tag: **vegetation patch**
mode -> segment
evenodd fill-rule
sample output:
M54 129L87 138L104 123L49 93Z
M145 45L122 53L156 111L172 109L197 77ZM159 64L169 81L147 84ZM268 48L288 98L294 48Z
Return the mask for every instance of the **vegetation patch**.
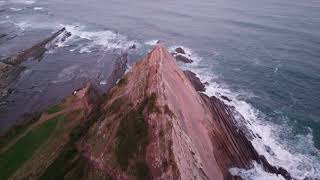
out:
M148 112L160 112L156 105L156 95L154 92L151 96L147 97L144 101L140 103L136 109L130 111L121 119L117 133L116 158L122 170L126 170L130 167L134 167L133 175L137 177L137 179L151 179L151 174L149 169L145 161L146 152L146 148L149 142L148 135L149 137L148 128L148 124L143 113L145 109Z
M167 103L164 107L164 113L168 115L172 118L173 117L175 117L175 115L168 106Z
M7 144L13 140L21 134L25 132L30 126L31 125L39 119L41 114L39 113L33 113L31 114L25 114L24 117L25 120L18 124L13 125L11 128L0 137L0 149L4 148Z
M63 151L56 159L46 170L41 176L39 179L42 180L47 180L64 179L67 174L73 177L70 179L81 179L85 171L85 160L80 157L79 153L75 147L74 145L68 144L66 148L65 147Z
M122 97L118 97L120 98L115 99L109 108L109 111L113 113L117 113L120 109L121 107L124 103L124 101Z
M147 107L148 111L152 113L155 112L159 113L160 111L156 104L156 101L157 97L155 93L152 93L147 99Z
M48 109L47 112L49 114L53 114L58 112L62 110L63 108L60 104L56 104L58 105L55 105Z
M148 144L148 125L144 118L143 113L143 108L140 108L136 111L132 111L126 115L126 117L121 120L117 134L118 139L118 143L116 149L116 158L118 162L123 170L126 170L129 164L129 160L133 158L135 154L139 153L140 154L144 157L146 145Z
M6 179L12 175L20 166L30 158L31 158L34 153L50 136L54 131L56 127L58 122L63 120L66 118L61 115L47 121L29 132L23 137L17 141L14 145L4 152L0 154L0 179Z
M151 176L149 169L147 165L144 161L141 161L137 162L135 167L136 169L135 176L136 174L137 179L142 180L147 180L152 179Z
M79 125L73 129L69 136L70 138L70 142L73 143L81 137L87 133L87 132L92 125L100 118L101 118L102 114L99 108L97 108L97 109L90 113L89 117L87 119L84 123Z
M65 179L67 175L69 179L80 179L84 176L86 171L88 167L86 165L85 159L82 158L80 154L75 145L76 142L87 133L90 127L98 120L103 116L99 108L97 108L91 112L87 119L84 123L79 125L72 130L69 136L69 142L64 149L51 165L45 171L40 178L44 180L53 179L51 180L60 179Z

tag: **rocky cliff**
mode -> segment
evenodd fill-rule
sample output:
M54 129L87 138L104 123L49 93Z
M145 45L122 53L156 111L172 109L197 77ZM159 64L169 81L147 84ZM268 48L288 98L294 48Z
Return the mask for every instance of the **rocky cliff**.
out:
M259 156L243 132L234 125L234 121L231 110L215 97L211 97L198 93L193 85L195 81L189 80L190 76L179 69L173 58L163 45L159 44L142 60L135 65L132 69L108 94L100 110L104 115L90 130L86 137L81 142L85 156L92 165L107 175L117 179L191 179L237 179L229 174L229 169L233 167L250 168L252 159L258 161L264 166L267 171L283 175L291 178L285 170L281 171L267 163L265 159Z
M158 44L144 59L136 63L128 73L110 90L101 97L91 85L75 93L61 104L48 110L39 119L32 122L34 125L23 131L25 133L14 135L11 141L4 141L0 155L0 169L6 171L4 178L21 179L28 178L39 179L209 179L213 180L228 179L240 179L228 173L231 167L250 168L252 159L262 164L265 170L273 173L280 174L287 179L292 179L284 169L275 167L269 164L264 157L259 156L242 130L236 127L231 109L215 97L209 97L197 91L203 91L204 87L192 73L180 70L172 56L163 45ZM47 139L35 145L30 157L20 158L19 164L8 170L9 161L4 161L2 157L13 156L16 152L15 147L28 133L36 131L40 124L49 123L53 121L59 122ZM115 70L113 74L119 74Z

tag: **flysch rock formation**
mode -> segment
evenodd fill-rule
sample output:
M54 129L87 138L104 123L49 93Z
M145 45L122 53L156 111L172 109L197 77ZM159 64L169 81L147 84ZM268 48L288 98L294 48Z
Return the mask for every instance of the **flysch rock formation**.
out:
M230 174L229 169L235 167L249 169L253 160L261 164L268 172L280 175L287 179L292 179L289 173L284 169L273 166L262 156L257 153L243 131L237 127L230 108L217 98L208 96L198 91L183 71L179 69L173 57L160 42L145 58L135 64L129 72L118 81L116 85L101 96L93 85L88 84L85 88L76 91L59 104L49 109L22 131L15 129L0 139L0 177L14 179L166 179L195 179L216 180L241 179ZM19 151L15 150L28 135L41 130L42 126L53 122L58 122L50 136L45 140L33 147L31 155L26 158L17 157L15 165L10 164L10 159ZM126 60L124 54L115 65L115 70L111 73L114 77L109 78L111 85L123 74ZM28 142L37 141L29 138ZM198 82L199 78L191 77Z
M252 160L259 162L265 166L266 171L283 175L287 180L291 178L289 174L270 165L264 158L259 156L242 131L235 126L232 114L228 107L215 97L208 97L203 94L199 94L184 73L178 67L173 58L163 45L158 44L145 58L137 63L132 69L109 93L101 109L104 115L90 130L86 137L81 142L86 159L95 167L107 175L115 179L212 179L216 180L223 179L236 179L240 177L232 177L228 170L233 167L250 169Z

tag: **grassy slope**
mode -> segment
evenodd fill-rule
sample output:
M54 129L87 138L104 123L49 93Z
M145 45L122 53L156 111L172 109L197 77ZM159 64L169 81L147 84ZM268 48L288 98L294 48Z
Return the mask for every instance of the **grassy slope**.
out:
M0 137L0 152L2 152L5 147L6 147L8 143L12 142L14 140L22 134L33 124L40 118L40 113L32 113L34 114L30 114L26 115L25 120L22 122L18 124L14 125L5 133Z
M50 136L55 129L58 122L65 119L65 117L60 115L60 116L53 118L42 124L38 127L29 132L23 137L19 140L18 139L17 143L4 152L0 154L0 179L7 179L13 173L25 162L30 158L31 158L34 153L40 145L44 143Z

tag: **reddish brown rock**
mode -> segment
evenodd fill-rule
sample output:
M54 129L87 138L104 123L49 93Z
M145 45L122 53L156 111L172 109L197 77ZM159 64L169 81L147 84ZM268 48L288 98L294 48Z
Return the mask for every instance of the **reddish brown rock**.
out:
M101 110L104 115L89 131L82 143L82 147L86 147L85 156L95 168L115 179L141 179L145 178L160 179L211 179L215 180L226 179L238 179L229 173L231 167L250 168L252 159L264 164L244 133L235 126L231 111L221 101L214 97L210 98L203 94L198 93L183 71L179 69L174 59L162 44L159 44L142 60L135 64L130 72L111 90L102 106ZM272 172L281 170L270 167L265 170Z
M138 179L157 179L161 180L190 179L220 180L235 179L241 179L230 175L229 169L235 167L249 169L253 160L262 165L266 171L281 175L287 179L292 179L290 175L285 169L271 165L264 156L258 154L242 129L237 127L233 115L234 111L217 98L208 96L196 91L193 84L183 71L179 69L174 59L162 44L158 44L144 59L136 63L130 71L104 96L100 97L98 91L92 85L88 85L84 88L74 91L73 95L63 100L58 106L43 113L37 123L49 121L60 115L65 115L66 118L44 146L43 146L12 175L12 179L25 179L29 177L47 179ZM110 84L115 83L115 78L121 75L124 71L126 56L121 56L115 65L115 72L110 80Z

